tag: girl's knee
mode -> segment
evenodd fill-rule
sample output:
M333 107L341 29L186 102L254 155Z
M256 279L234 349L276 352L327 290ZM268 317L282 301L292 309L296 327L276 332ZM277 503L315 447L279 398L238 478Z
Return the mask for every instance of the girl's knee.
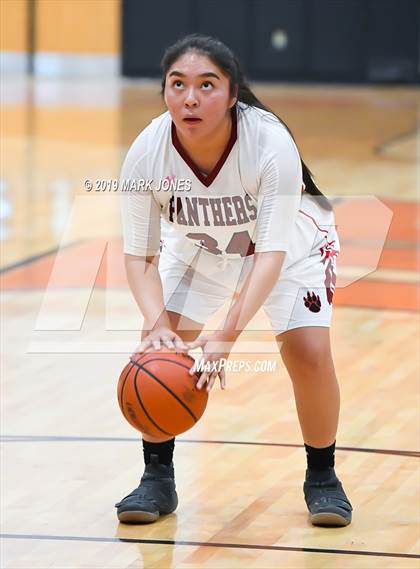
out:
M284 334L277 338L281 355L286 366L288 368L312 375L321 372L327 368L331 368L332 364L332 358L329 337L324 331L317 335L317 328L306 329L302 328L297 330L292 330Z

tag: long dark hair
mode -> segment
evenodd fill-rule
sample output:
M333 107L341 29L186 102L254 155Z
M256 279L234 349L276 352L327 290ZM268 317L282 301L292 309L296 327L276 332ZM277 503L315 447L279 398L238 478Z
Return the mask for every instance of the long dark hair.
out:
M199 34L191 34L179 40L174 44L166 49L161 62L162 74L162 87L161 94L163 94L165 88L166 74L175 61L185 53L191 51L195 51L208 57L216 65L220 68L229 79L230 83L230 92L231 96L237 95L237 100L251 107L255 107L268 112L275 116L284 126L294 140L293 134L283 120L257 98L248 85L240 64L237 58L231 50L222 42L212 37ZM303 181L305 185L305 191L312 195L319 196L319 203L325 209L331 210L332 207L329 201L318 188L312 178L313 174L301 159L302 167Z

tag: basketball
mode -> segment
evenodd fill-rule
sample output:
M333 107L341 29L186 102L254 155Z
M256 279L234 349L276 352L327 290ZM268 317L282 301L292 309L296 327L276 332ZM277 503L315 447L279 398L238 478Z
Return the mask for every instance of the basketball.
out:
M195 360L189 355L180 353L156 351L143 354L139 353L131 356L129 363L125 366L119 378L117 391L119 406L126 420L136 429L148 435L159 438L176 436L188 430L195 425L204 413L208 399L208 392L204 389L198 390L196 386L198 375L189 375L189 371Z

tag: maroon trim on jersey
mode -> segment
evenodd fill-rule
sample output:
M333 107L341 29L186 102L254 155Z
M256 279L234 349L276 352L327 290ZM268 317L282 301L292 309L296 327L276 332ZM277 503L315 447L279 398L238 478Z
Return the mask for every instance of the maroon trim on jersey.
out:
M182 158L192 170L201 183L207 187L209 187L217 176L227 159L237 139L237 124L236 105L234 105L231 110L232 125L230 137L226 147L217 163L211 172L206 176L203 174L182 146L177 135L175 124L172 121L171 128L172 143Z
M307 217L311 219L316 226L320 231L325 233L328 234L328 230L323 229L320 227L319 226L314 218L302 210L300 208L298 211Z

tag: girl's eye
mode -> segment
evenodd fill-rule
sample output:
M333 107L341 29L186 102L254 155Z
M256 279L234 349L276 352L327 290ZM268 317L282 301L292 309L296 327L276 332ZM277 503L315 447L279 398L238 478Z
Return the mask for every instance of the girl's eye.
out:
M212 83L208 81L204 81L202 84L202 88L203 86L205 90L210 90L213 86L213 84Z
M173 85L176 89L177 87L177 89L182 87L183 85L183 83L179 80L178 80L173 83Z

